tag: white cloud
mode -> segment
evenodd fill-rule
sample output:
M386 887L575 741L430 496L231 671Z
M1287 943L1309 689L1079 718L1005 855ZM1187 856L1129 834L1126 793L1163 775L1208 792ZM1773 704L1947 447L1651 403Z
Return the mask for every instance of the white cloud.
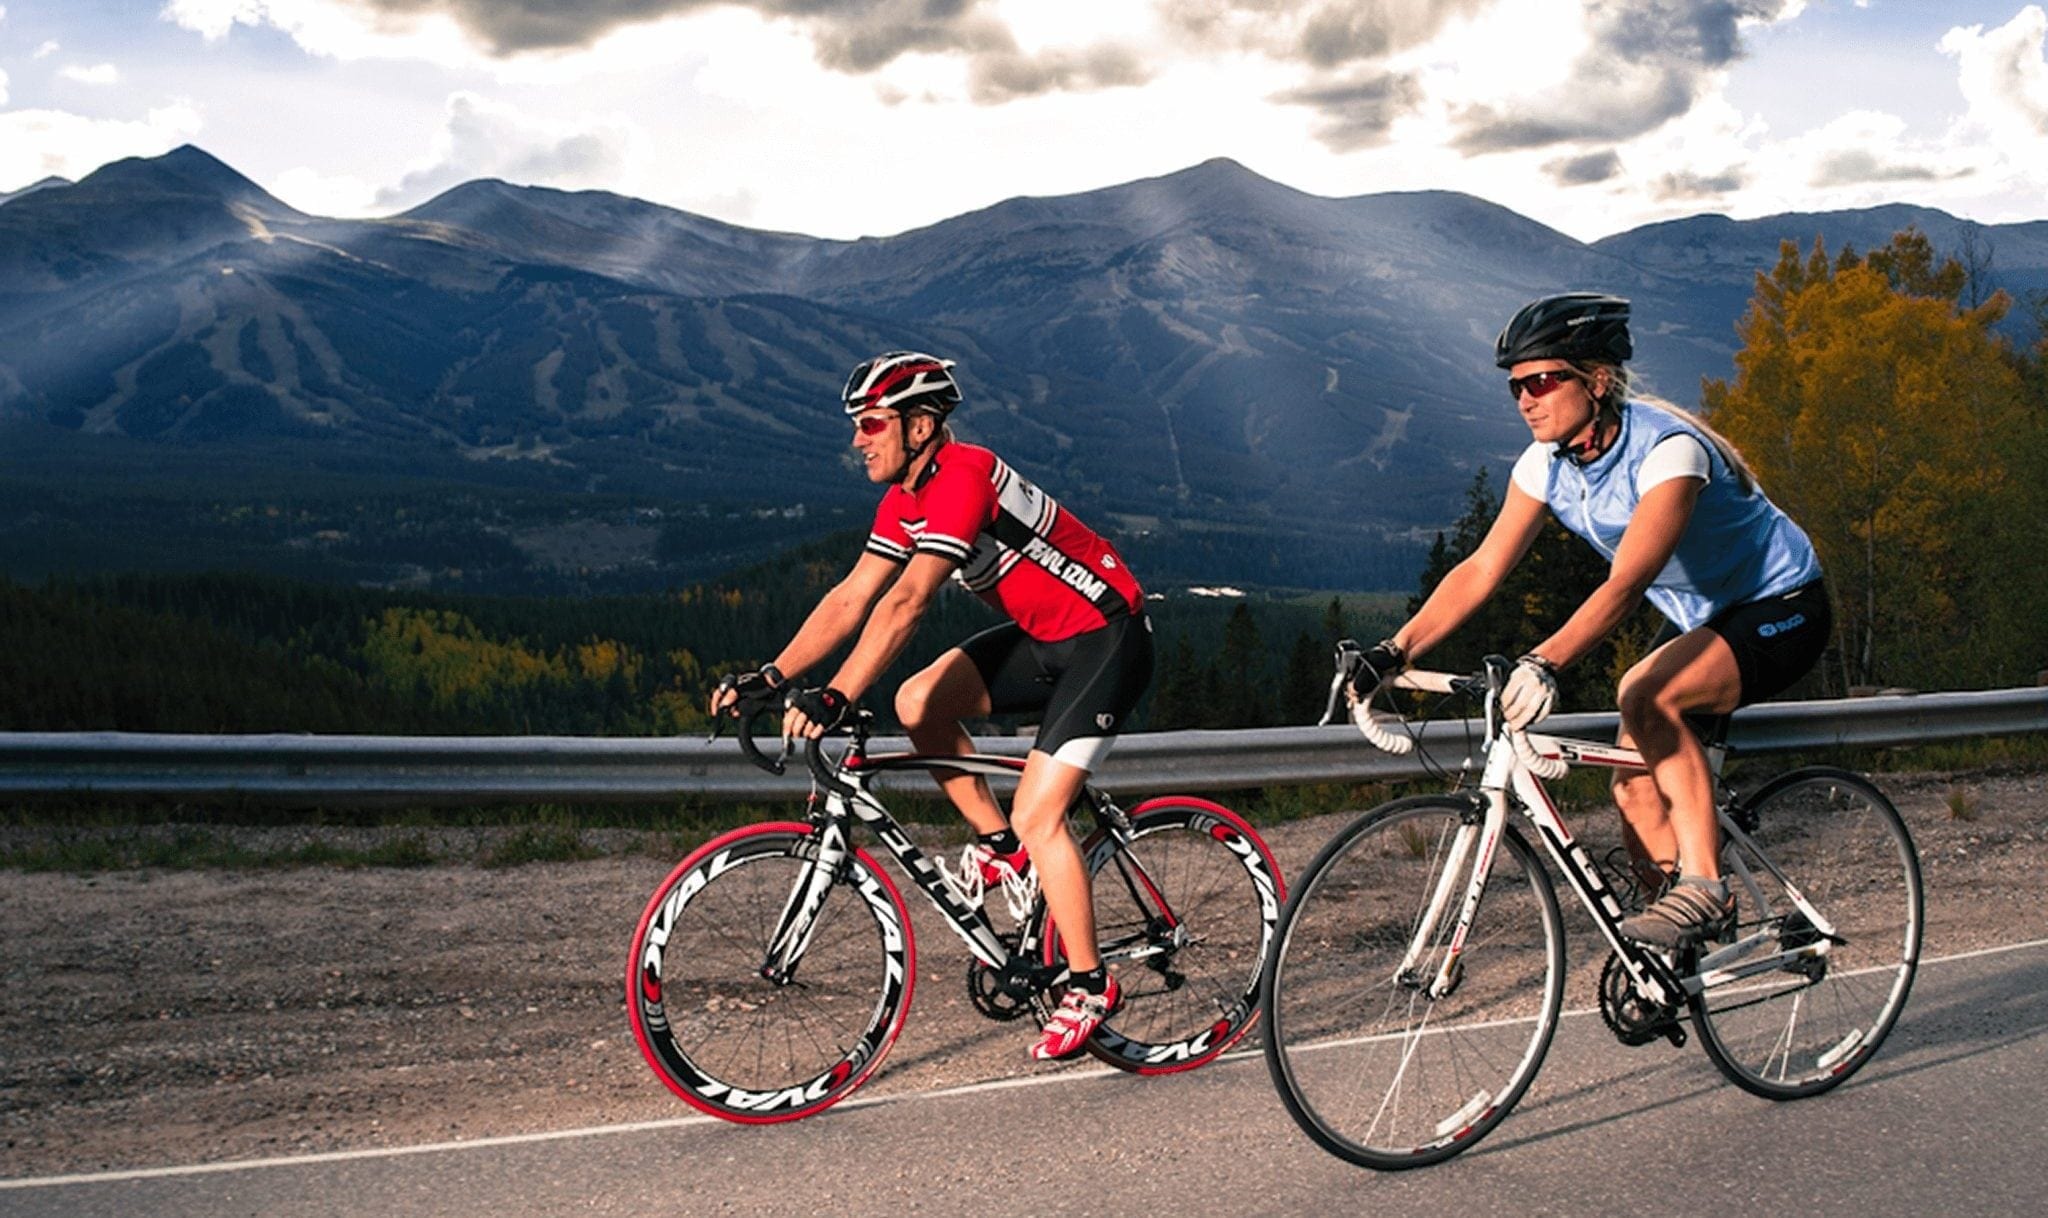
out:
M162 18L214 41L228 36L235 26L272 27L284 32L308 53L348 61L373 58L418 59L451 67L476 67L487 59L451 16L423 3L395 13L358 0L166 0L161 11Z
M109 86L117 84L120 79L120 73L116 66L109 62L90 66L68 65L59 70L59 75L73 82L97 86Z
M33 51L32 59L42 60L60 51L62 46L55 40L46 40Z
M0 106L6 105L8 101L8 77L4 69L0 69Z
M60 111L41 109L0 112L0 182L24 185L54 174L74 180L111 161L127 157L159 155L193 139L204 125L200 113L188 103L179 102L149 111L143 120L95 119Z
M237 25L268 26L286 32L307 53L347 60L370 58L421 59L447 67L486 71L502 81L538 72L572 76L611 72L631 45L706 17L735 11L801 31L810 50L806 70L826 69L857 76L882 75L905 60L929 54L958 58L968 66L967 98L992 105L1052 92L1099 90L1141 84L1153 73L1135 42L1101 37L1091 20L1062 25L1066 38L1052 45L1044 15L1018 7L1018 0L437 0L165 0L162 17L211 40L228 36ZM1076 0L1046 0L1053 10L1083 15L1100 7ZM1010 26L1020 12L1038 45L1027 49ZM1077 28L1092 31L1078 43L1071 37ZM1431 0L1470 5L1489 0Z
M1833 38L1890 24L1857 9L1774 0L1239 0L158 0L165 21L215 40L252 26L282 32L307 53L336 61L321 77L344 99L350 88L379 90L375 120L346 135L350 154L285 149L265 182L306 211L342 215L392 210L476 176L635 195L740 223L836 236L897 232L1017 195L1087 190L1228 155L1278 180L1325 195L1435 188L1475 192L1582 238L1707 209L1749 215L1909 199L1955 209L1994 185L2037 216L2048 170L2048 65L2042 61L2043 0L1996 29L1961 26L1932 44L1960 16L1921 17L1913 80L1940 84L1955 59L1968 116L1944 135L1937 101L1918 107L1882 92L1839 90L1909 116L1835 114L1844 104L1820 71L1803 100L1753 100L1742 73L1804 37L1801 10L1818 11ZM943 167L908 189L867 189L877 147L926 151ZM1908 55L1887 45L1872 71Z
M1904 121L1892 114L1870 111L1854 111L1839 116L1815 130L1788 141L1774 152L1788 170L1793 164L1807 168L1805 184L1832 197L1875 202L1895 194L1900 183L1932 183L1969 175L1976 168L1964 158L1964 150L1932 141L1911 139Z
M577 124L539 118L470 92L458 92L448 99L445 124L428 159L413 168L396 184L377 191L375 203L384 208L410 206L462 182L484 177L501 178L521 185L544 185L567 189L616 189L635 135L627 124L618 121Z
M2037 145L2034 155L2041 155L2039 146L2048 135L2048 64L2043 58L2044 37L2048 37L2048 16L2039 5L2028 5L2004 26L1987 32L1981 24L1951 29L1938 44L1938 49L1959 61L1959 84L1968 105L1968 119L1981 126L1997 140Z
M360 217L383 213L389 209L378 207L376 187L354 176L325 174L310 167L301 166L285 170L266 185L270 193L300 211L319 216L338 217Z

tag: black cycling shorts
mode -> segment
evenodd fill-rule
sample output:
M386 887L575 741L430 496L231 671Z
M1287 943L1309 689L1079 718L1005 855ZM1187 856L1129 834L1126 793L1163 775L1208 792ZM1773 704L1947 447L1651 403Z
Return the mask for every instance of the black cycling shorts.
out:
M1741 685L1738 707L1765 700L1785 690L1810 671L1825 650L1833 629L1831 605L1823 580L1815 580L1788 593L1731 606L1704 623L1703 628L1711 630L1727 642L1737 662ZM1652 643L1652 650L1678 637L1680 632L1669 623Z
M1151 679L1154 659L1151 626L1147 616L1137 613L1060 642L1044 643L1032 639L1012 621L976 634L959 645L978 671L990 696L992 714L1044 711L1033 748L1089 772L1098 766Z

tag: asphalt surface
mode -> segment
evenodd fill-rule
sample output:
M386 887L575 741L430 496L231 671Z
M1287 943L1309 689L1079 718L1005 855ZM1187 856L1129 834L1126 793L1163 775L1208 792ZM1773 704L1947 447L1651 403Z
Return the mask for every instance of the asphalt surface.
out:
M2031 1214L2048 1210L2048 942L1923 965L1902 1020L1876 1059L1848 1084L1823 1097L1778 1105L1728 1085L1696 1046L1621 1048L1592 1013L1569 1015L1531 1092L1501 1127L1472 1151L1439 1167L1387 1175L1355 1168L1322 1152L1289 1122L1258 1055L1239 1055L1186 1075L1144 1080L1077 1065L1045 1079L845 1106L795 1124L748 1128L705 1119L437 1148L92 1177L0 1181L0 1215L149 1215L904 1214L1129 1214L1153 1217L1373 1212L1542 1215L1803 1213L1824 1215Z

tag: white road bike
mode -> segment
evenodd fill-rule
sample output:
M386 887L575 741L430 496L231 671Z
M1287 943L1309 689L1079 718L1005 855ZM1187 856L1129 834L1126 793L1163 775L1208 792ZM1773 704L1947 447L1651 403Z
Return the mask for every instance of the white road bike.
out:
M1476 676L1409 671L1390 683L1400 689L1467 696L1481 705L1486 738L1477 789L1397 799L1359 815L1314 856L1286 903L1262 998L1269 1072L1295 1122L1328 1152L1360 1165L1389 1171L1438 1163L1469 1149L1505 1118L1536 1077L1559 1021L1566 971L1562 913L1533 839L1583 904L1610 952L1599 981L1600 1014L1622 1044L1685 1043L1689 1027L1719 1070L1744 1090L1779 1101L1819 1094L1844 1082L1875 1055L1907 1001L1921 947L1923 900L1918 854L1897 810L1867 779L1837 768L1801 767L1740 795L1719 781L1727 717L1703 737L1716 773L1723 870L1739 908L1730 936L1666 954L1620 935L1626 877L1612 881L1575 840L1542 784L1576 765L1640 769L1640 754L1608 744L1505 730L1497 703L1510 664L1493 656ZM1402 754L1415 746L1406 718L1359 703L1351 718L1377 747ZM1340 649L1329 719L1360 660L1355 646Z

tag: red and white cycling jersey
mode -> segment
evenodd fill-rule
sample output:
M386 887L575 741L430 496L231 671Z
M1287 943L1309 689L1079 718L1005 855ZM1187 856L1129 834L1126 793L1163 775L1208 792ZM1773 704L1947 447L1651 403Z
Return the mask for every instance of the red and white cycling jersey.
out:
M931 553L958 563L954 578L1018 624L1028 636L1041 642L1060 642L1142 609L1143 590L1112 546L986 448L954 442L940 448L916 491L892 486L879 505L866 551L903 564L915 553Z

